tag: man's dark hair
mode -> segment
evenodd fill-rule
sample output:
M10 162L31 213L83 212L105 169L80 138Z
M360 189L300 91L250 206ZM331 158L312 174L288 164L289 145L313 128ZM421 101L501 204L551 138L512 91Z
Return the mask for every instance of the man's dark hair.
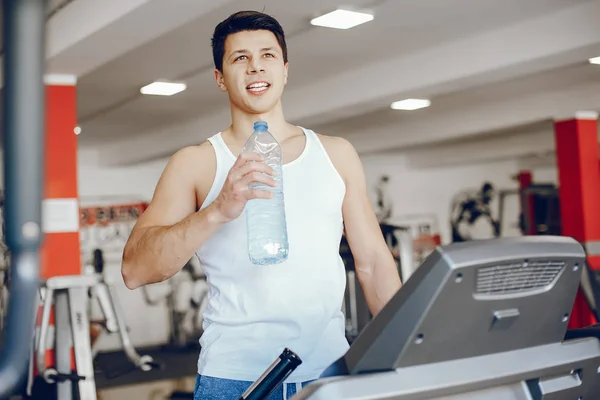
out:
M225 42L227 37L238 32L245 31L268 30L274 34L282 50L284 62L288 62L287 53L287 46L283 29L277 20L271 16L257 11L241 11L233 14L216 26L214 32L211 42L215 67L222 72L223 59L225 50Z

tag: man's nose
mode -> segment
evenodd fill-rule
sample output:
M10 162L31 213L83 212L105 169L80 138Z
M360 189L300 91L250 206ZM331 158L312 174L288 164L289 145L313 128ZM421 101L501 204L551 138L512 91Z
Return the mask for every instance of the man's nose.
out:
M248 62L249 72L251 73L255 73L264 71L264 67L262 65L260 58L252 57L249 63Z

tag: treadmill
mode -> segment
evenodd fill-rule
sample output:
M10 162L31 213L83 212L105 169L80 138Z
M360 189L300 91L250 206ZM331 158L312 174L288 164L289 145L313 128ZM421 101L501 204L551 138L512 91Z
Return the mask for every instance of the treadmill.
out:
M567 325L585 262L585 251L578 242L568 237L552 236L530 236L473 241L440 246L429 256L384 308L359 335L345 354L325 371L320 379L307 386L294 396L292 400L369 400L373 399L400 400L484 400L569 400L600 399L600 328L594 327L568 332Z

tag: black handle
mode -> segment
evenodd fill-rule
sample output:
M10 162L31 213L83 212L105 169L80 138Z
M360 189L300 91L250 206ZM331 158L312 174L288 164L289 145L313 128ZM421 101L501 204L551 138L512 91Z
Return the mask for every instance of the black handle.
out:
M269 397L284 381L302 362L299 356L290 350L286 348L281 354L262 375L238 400L263 400Z
M48 377L52 379L56 382L64 382L66 381L77 382L81 380L86 380L85 376L79 376L76 372L72 372L68 374L64 373L59 373L49 374L49 376Z
M94 268L96 273L101 274L103 273L104 265L103 251L100 249L95 249L93 253L93 260Z
M46 2L42 0L3 0L4 76L3 108L5 205L6 241L10 254L11 263L10 270L11 279L5 336L0 359L0 398L7 398L14 393L26 374L35 318L35 308L40 266L39 250L42 238L41 217L41 204L43 192L45 97L44 73L45 61L45 20Z

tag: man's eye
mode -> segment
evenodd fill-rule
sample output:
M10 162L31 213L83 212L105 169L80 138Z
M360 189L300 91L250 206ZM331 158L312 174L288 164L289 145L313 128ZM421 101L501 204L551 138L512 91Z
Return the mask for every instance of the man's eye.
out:
M243 55L238 57L234 60L236 61L240 60L244 58L247 58L247 56Z
M274 57L274 55L270 53L266 53L265 56L272 57Z

